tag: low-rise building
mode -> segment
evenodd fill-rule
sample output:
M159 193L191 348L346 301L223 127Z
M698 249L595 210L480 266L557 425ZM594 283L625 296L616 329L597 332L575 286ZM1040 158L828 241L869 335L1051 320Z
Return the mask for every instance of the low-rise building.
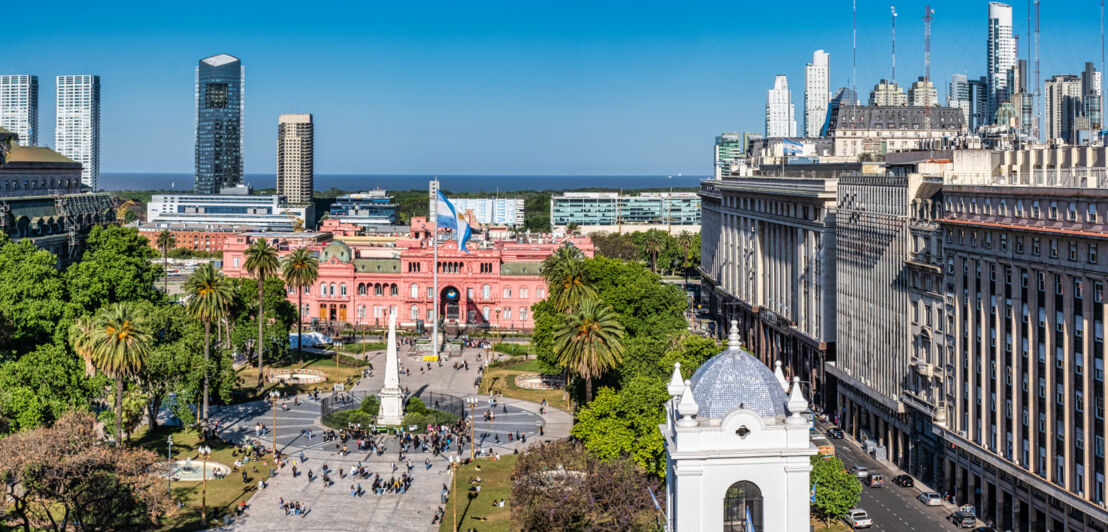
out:
M175 226L201 227L207 229L216 229L278 231L288 231L312 226L315 216L312 204L290 205L282 195L255 195L237 192L218 194L180 194L154 195L147 205L147 224L159 228L171 228Z
M836 156L876 158L890 152L915 150L919 149L924 139L950 137L965 133L966 128L962 109L946 107L884 106L863 106L843 105L836 108L830 118L828 134L833 140L833 151Z
M551 197L551 229L557 232L563 231L571 224L575 224L583 235L593 232L628 232L660 229L675 233L683 231L699 232L701 217L700 197L694 192L663 192L626 195L614 192L567 192Z
M493 225L522 226L525 221L525 201L521 198L449 198L458 213L472 212L475 219L480 225Z
M329 216L343 222L367 227L377 225L393 225L396 221L397 206L385 190L377 189L370 191L343 195L336 198L329 211Z

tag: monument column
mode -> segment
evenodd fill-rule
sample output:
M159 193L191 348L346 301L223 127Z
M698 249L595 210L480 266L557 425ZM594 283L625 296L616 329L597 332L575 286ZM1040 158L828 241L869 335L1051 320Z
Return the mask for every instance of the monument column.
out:
M399 384L398 358L395 327L396 323L396 313L390 310L387 343L387 352L385 366L384 384L379 394L380 402L380 410L377 419L377 424L390 425L398 425L402 423L404 415L404 394Z

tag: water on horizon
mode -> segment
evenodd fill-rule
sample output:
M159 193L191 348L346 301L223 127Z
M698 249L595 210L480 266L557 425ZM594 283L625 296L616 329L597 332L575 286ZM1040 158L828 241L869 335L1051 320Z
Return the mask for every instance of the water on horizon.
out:
M569 176L543 175L438 175L442 189L457 192L507 192L521 190L566 190L595 187L632 189L678 187L694 187L709 176L685 175L611 175L595 176L575 175ZM425 190L432 175L380 175L316 174L314 187L318 192L333 188L350 191L362 191L378 188L389 190ZM194 175L185 173L115 173L103 172L100 177L101 187L107 190L192 190ZM274 188L276 179L274 174L247 174L245 181L256 189Z

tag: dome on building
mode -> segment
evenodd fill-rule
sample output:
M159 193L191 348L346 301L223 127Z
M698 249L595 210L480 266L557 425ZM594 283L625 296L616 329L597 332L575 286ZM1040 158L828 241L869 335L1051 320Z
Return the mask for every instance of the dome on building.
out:
M789 399L781 383L772 370L740 346L736 323L732 322L728 349L711 358L700 367L690 379L693 397L699 407L697 418L723 418L736 409L750 410L763 417L785 416L788 412L786 406Z
M323 249L320 255L319 262L324 263L329 262L332 257L343 263L349 263L352 258L352 252L350 247L342 241L334 241Z

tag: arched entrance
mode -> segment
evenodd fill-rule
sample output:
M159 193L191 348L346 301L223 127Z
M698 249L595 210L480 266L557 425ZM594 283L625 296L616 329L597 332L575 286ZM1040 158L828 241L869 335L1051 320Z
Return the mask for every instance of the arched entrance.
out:
M458 320L460 316L460 293L458 289L452 286L443 287L440 297L442 307L440 310L445 320Z
M724 504L723 528L724 532L765 532L763 528L763 500L760 490L753 482L741 481L731 485L726 492Z

